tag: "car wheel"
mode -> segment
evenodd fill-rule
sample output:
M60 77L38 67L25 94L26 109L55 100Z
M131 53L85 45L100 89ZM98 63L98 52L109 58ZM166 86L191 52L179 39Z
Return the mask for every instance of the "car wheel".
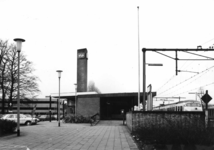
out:
M29 122L28 120L26 123L27 126L30 126L31 124L30 120Z

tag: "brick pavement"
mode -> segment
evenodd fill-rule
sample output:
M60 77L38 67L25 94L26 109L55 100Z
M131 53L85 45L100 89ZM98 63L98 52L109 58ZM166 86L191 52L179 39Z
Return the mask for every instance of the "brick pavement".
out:
M61 123L61 127L58 127L58 123L55 121L51 122L41 122L37 125L27 126L21 126L20 130L22 134L18 138L16 134L3 137L0 137L0 149L3 150L46 150L138 150L137 146L134 142L126 126L122 125L122 121L102 121L95 126L91 126L88 124L67 124Z

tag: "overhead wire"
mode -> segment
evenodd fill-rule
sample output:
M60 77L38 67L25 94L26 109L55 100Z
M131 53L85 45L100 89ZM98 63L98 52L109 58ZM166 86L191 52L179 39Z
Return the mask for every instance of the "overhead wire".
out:
M214 66L211 67L206 69L202 71L197 74L192 76L189 78L188 78L181 82L171 87L164 91L159 94L160 95L176 87L181 84L186 82L191 79L200 74L210 70L210 69L214 68Z
M210 39L212 40L209 40L206 42L200 45L203 45L210 42L214 40L214 38Z
M167 79L167 83L166 81L161 87L159 87L157 91L158 91L171 81L176 75L173 75L168 81Z
M172 77L159 88L158 89L157 91L159 91L165 86L173 79L174 79L175 75L172 76ZM187 81L192 78L196 76L195 75L186 80L176 85L175 87L185 82L186 81ZM214 38L212 38L212 39L200 45L203 45L209 42L214 40ZM181 66L180 70L181 69L186 65L187 61ZM193 62L190 62L185 68L189 67ZM162 92L159 94L165 93L165 91L167 91L172 88L169 88L169 89ZM192 55L188 58L189 60L192 56ZM202 73L207 70L207 69L201 72ZM192 82L189 83L191 83L197 79L193 80ZM199 79L202 75L198 77ZM203 54L205 52L204 50ZM211 66L210 70L212 68ZM173 85L172 89L174 87Z
M173 78L177 76L175 75L173 75L168 81L167 79L167 83L166 81L162 86L158 88L157 93L159 91L165 86L173 79L175 79ZM181 66L181 70L182 68L187 62L186 60L185 63ZM188 58L189 60L192 56L192 55Z
M209 72L207 71L205 72L203 73L205 74L202 74L194 79L188 83L187 82L188 85L191 84L198 79L207 73ZM168 94L171 94L175 92L180 90L181 89L185 88L186 84L184 85L180 88Z
M214 84L214 82L201 86L198 87L184 92L179 93L173 96L175 96L180 95L186 93L187 93L194 90L199 89L201 87L206 87L211 85Z
M202 75L196 78L190 82L186 84L191 84L192 83L204 75L203 73ZM183 86L180 88L170 93L171 94L175 92L180 90L181 88L182 90L185 86L186 85ZM214 40L214 38L202 44L201 45L201 46L213 40ZM206 52L207 51L203 51L201 55ZM191 63L186 67L191 66L189 65L193 63L191 61ZM179 94L173 95L175 96L181 94L180 92ZM206 72L205 73L205 74L209 72L210 70ZM213 68L214 67L210 67L209 69ZM194 88L193 90L197 89L198 88ZM207 63L208 63L207 61L206 65L207 67ZM191 54L190 58L192 56ZM201 63L197 64L200 65L200 64ZM181 92L184 93L186 92ZM205 71L206 71L206 70L205 69Z
M158 89L157 91L161 91L159 90L161 89L172 80L175 76L174 74L170 79L159 88ZM188 61L185 61L185 62L181 67L180 69L182 69ZM191 64L193 63L191 62L190 62L187 67L184 68L186 68ZM192 55L190 56L189 57L188 59L189 59L194 55Z

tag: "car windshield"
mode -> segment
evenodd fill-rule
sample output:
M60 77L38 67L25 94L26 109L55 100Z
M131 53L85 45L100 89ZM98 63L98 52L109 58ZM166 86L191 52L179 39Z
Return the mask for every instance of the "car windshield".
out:
M28 114L25 114L26 117L31 117L32 119L32 115Z

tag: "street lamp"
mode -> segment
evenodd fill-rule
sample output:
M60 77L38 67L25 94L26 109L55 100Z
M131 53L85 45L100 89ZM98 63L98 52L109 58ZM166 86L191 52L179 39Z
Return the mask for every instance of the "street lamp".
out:
M18 86L17 101L17 136L20 136L20 54L21 50L22 42L25 42L25 40L20 38L16 38L13 40L17 43L17 47L16 47L18 54Z
M163 64L150 64L146 63L146 49L144 48L142 49L143 53L143 111L145 111L145 107L146 93L145 89L146 91L146 64L149 66L163 66Z
M59 92L58 105L58 127L60 127L60 82L61 74L62 70L58 70L55 72L58 72L59 84Z

